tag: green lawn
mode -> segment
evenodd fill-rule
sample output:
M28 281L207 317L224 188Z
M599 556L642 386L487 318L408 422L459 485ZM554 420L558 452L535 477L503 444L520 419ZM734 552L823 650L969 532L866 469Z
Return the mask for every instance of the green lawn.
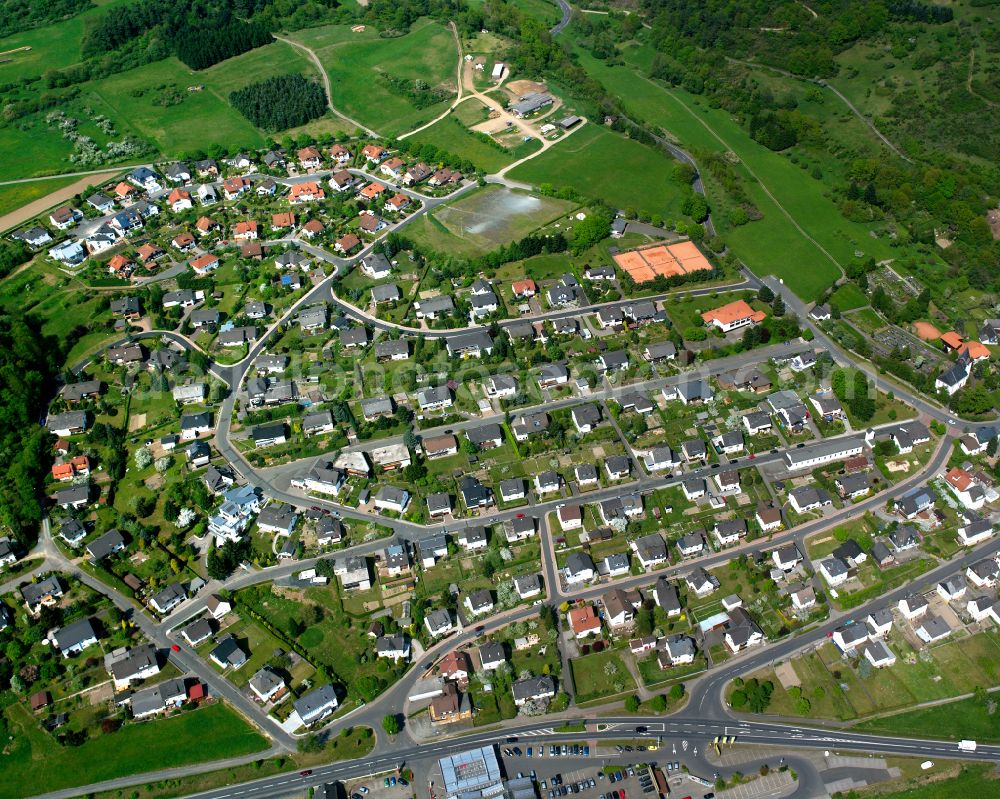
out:
M508 175L511 179L539 185L550 184L556 188L571 187L586 197L602 200L616 208L631 208L667 219L679 220L684 195L681 187L671 180L675 160L659 151L628 139L592 122L556 144L544 153L512 170Z
M228 94L234 89L273 75L298 72L316 77L316 71L304 53L283 42L275 42L195 73L173 57L80 85L80 96L59 106L68 116L79 120L78 132L91 137L99 147L130 134L152 143L165 156L178 156L216 144L233 148L261 148L267 143L265 135L228 104ZM45 121L45 112L20 118L17 124L0 128L0 152L14 155L0 161L0 179L19 178L56 172L70 168L71 143ZM64 43L65 51L76 54L52 65L64 66L79 59L79 30L75 39ZM98 114L109 118L117 131L109 137L90 120ZM31 55L50 52L48 46L40 45ZM53 27L78 25L79 17ZM202 91L187 91L193 86L203 86ZM51 30L46 28L31 33L38 34Z
M988 766L980 764L964 767L957 777L939 781L929 781L924 778L923 783L917 781L914 785L889 793L878 792L879 799L967 799L971 796L987 797L996 795L1000 788L995 776L990 773Z
M331 25L296 32L290 36L313 50L329 73L334 107L387 137L398 134L431 120L445 109L456 91L455 78L457 52L451 32L443 26L430 20L420 20L405 36L382 38L373 26L360 33L352 33L347 25ZM391 91L384 76L414 81L420 79L433 88L448 92L448 100L419 109L406 97Z
M243 755L266 749L267 741L236 713L221 702L201 709L169 718L128 725L117 732L91 740L79 747L63 747L41 728L23 705L15 704L8 708L5 715L13 738L3 762L0 799L18 799L28 793L43 793L77 785L92 783L132 774ZM198 741L198 746L176 745L176 743Z
M582 703L635 690L637 685L616 651L606 650L600 653L586 655L569 660L573 676L573 682L577 703Z
M830 302L835 305L842 311L846 311L862 307L868 304L868 299L864 292L854 283L847 282L837 288L830 297Z
M989 715L985 707L974 699L970 698L946 704L915 710L858 723L851 729L868 732L937 739L973 739L982 742L1000 742L1000 714Z

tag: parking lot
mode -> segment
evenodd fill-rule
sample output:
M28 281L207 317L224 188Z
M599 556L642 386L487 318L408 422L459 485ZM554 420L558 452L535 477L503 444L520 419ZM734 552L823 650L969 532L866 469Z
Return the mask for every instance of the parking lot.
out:
M608 750L603 746L600 754L587 744L530 744L523 741L516 745L502 745L500 750L508 778L524 776L536 780L540 799L553 799L578 795L583 799L655 799L656 785L651 768L630 762L647 760L646 752Z
M345 786L346 794L350 799L409 799L412 795L413 789L406 780L393 775L391 776L383 776L365 777L347 782Z

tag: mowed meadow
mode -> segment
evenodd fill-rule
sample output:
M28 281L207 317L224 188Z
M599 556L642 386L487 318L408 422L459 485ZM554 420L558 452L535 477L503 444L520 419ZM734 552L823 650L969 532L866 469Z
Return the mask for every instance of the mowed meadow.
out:
M457 94L456 71L458 52L452 32L441 24L425 19L417 22L405 36L383 38L373 27L354 33L348 25L331 25L297 31L288 37L312 49L330 76L333 105L341 112L389 138L428 122L446 110ZM446 99L418 109L410 98L391 89L388 77L414 82L421 79L431 90L439 90Z
M546 183L558 188L572 187L585 197L602 200L614 208L630 208L666 219L680 220L685 190L671 178L676 163L670 156L652 147L633 141L598 124L588 123L559 141L547 151L511 170L508 175L511 179L540 185Z

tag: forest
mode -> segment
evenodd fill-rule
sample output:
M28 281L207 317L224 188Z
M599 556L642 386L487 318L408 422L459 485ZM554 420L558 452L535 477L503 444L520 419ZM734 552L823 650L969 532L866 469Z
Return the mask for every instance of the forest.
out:
M273 77L247 86L230 94L230 103L256 126L270 132L302 125L323 115L327 101L322 87L299 74Z
M232 21L212 28L196 27L189 27L178 34L175 38L176 56L183 62L194 70L201 70L232 57L275 41L266 27L259 24Z
M0 384L5 388L0 394L0 527L5 535L12 535L27 549L34 543L43 513L43 487L47 466L51 461L49 432L40 424L48 400L54 391L54 383L62 362L62 343L43 336L38 323L33 317L0 316Z

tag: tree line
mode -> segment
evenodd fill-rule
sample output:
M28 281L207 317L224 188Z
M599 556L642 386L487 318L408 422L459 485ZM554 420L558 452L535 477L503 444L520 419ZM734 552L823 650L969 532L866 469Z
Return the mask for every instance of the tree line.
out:
M5 534L13 535L27 549L35 541L43 513L44 500L44 483L51 457L51 435L40 423L45 413L46 403L54 391L55 382L63 357L63 343L42 333L40 322L34 316L4 315L0 317L0 384L5 388L0 394L0 491L0 526Z
M0 5L0 39L16 33L44 26L53 22L72 17L91 7L91 0L1 0Z

